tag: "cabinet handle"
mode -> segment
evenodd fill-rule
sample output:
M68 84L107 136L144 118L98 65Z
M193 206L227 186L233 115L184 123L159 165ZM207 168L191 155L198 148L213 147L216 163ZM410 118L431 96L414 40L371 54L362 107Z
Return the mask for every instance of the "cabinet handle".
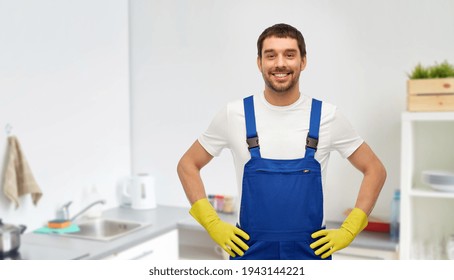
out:
M138 260L143 258L147 256L152 254L154 252L153 250L149 250L149 251L142 252L141 254L135 257L131 258L131 260Z

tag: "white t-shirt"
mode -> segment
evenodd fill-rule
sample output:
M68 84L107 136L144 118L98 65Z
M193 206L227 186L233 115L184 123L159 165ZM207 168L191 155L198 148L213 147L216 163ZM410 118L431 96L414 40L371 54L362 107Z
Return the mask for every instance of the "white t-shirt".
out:
M288 106L274 106L267 102L263 93L254 95L254 104L257 132L259 139L261 157L272 159L292 159L303 158L305 154L306 137L309 129L311 103L313 98L301 94L299 99L294 103ZM233 157L238 186L238 192L241 197L242 190L242 182L244 166L250 158L250 154L246 140L246 129L243 102L243 98L229 103L217 113L208 128L197 140L211 156L219 156L224 147L230 149ZM326 183L326 169L329 158L330 152L334 150L338 151L343 158L347 158L363 143L363 139L357 134L348 121L339 111L336 106L323 101L321 116L318 147L314 158L321 164L322 174L322 187Z

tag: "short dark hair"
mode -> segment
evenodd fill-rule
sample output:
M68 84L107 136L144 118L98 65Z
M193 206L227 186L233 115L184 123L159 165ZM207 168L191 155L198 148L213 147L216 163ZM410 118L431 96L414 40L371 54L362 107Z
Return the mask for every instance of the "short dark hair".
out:
M259 37L257 43L257 47L258 55L261 59L262 55L261 54L263 46L263 42L266 38L271 37L285 38L289 37L297 40L298 46L302 57L306 57L306 47L304 38L301 32L292 26L284 23L279 23L265 29Z

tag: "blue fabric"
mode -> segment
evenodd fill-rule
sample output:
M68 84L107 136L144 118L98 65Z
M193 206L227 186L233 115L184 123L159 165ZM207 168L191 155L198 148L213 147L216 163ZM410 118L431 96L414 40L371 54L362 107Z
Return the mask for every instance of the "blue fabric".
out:
M253 239L244 242L250 247L242 257L230 257L231 260L320 260L321 258L315 255L315 251L308 246L315 240L311 238L306 238L306 239L295 241L268 241ZM332 260L331 256L325 260Z
M308 137L318 140L319 136L320 119L321 113L322 102L318 100L314 99L312 99L311 116L310 121L310 125L308 135ZM305 157L314 157L315 155L316 149L311 148L307 146Z
M263 158L250 149L251 157L244 168L241 205L240 210L240 227L250 235L250 240L245 241L250 247L242 257L236 257L231 259L320 259L309 246L314 240L310 235L314 232L320 230L323 220L323 199L320 164L314 158L315 151L300 159L284 160ZM247 97L244 103L247 137L257 135L255 128L255 117L253 109L253 97ZM310 131L312 137L318 139L319 129L314 127L320 125L321 101L316 101L311 110Z
M246 134L246 135L248 139L253 138L258 136L256 129L255 114L254 109L253 96L249 96L243 100L245 111ZM250 150L251 157L261 157L260 152L260 148L259 146L248 150Z

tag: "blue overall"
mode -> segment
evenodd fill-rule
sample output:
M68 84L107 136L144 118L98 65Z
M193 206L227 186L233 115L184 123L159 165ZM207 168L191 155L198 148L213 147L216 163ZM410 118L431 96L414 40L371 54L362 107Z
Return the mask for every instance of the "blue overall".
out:
M314 157L317 148L322 101L312 99L310 126L307 138L305 157L297 159L285 160L261 158L256 127L253 100L253 95L244 99L244 103L247 137L251 159L245 164L243 179L239 227L249 234L250 238L246 243L250 247L242 257L230 258L235 260L246 259L274 260L281 259L320 259L309 246L315 240L309 235L321 229L323 219L323 196L320 164Z

